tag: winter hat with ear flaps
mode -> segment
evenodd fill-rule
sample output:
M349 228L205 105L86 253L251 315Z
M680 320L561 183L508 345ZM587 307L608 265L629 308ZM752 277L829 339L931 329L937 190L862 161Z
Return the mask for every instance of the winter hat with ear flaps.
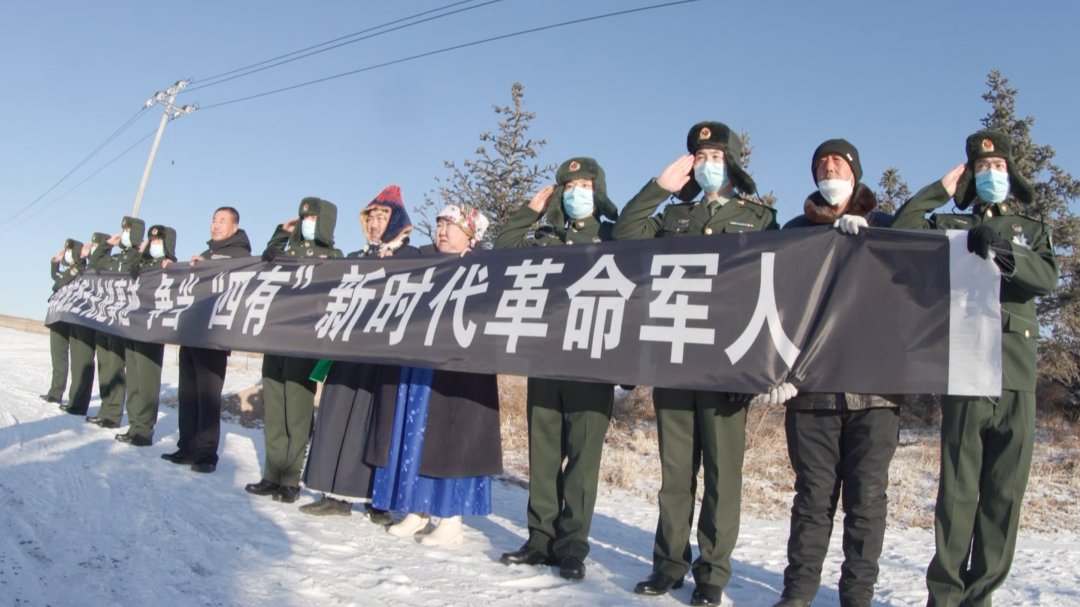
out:
M613 222L618 216L617 206L608 198L606 191L606 178L603 170L595 159L587 157L574 157L562 163L557 169L556 178L557 186L553 192L548 205L547 215L549 224L553 226L564 226L567 219L562 203L564 186L569 182L576 179L590 179L593 183L594 216L598 218L605 217Z
M700 149L718 149L724 152L726 170L729 178L739 192L749 195L756 193L756 185L750 176L741 165L742 141L728 126L720 122L708 121L698 123L691 128L687 137L687 151L693 155ZM686 202L692 200L701 192L701 187L692 176L690 180L675 197Z
M957 207L965 210L975 198L974 165L976 160L990 157L1003 158L1006 162L1011 194L1022 204L1031 204L1034 198L1033 186L1016 170L1012 152L1011 140L1004 133L990 130L981 130L967 137L965 148L967 159L965 170L958 183L954 197Z

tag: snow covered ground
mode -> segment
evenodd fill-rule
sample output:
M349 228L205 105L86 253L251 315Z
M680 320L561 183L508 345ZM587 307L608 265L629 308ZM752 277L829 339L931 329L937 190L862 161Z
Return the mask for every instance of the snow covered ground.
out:
M296 506L314 499L306 490L297 504L285 505L244 493L242 485L260 479L262 432L225 422L221 461L216 473L204 476L161 460L160 454L175 450L177 410L162 406L153 447L136 448L114 441L113 435L41 401L49 376L48 336L0 327L0 605L144 605L167 606L257 605L673 605L688 604L692 582L668 596L648 598L632 594L633 585L649 572L656 506L625 492L601 492L593 527L587 577L583 582L564 581L553 568L504 567L497 556L522 544L527 492L513 483L494 483L494 515L467 521L465 544L451 548L429 548L393 537L361 516L324 518L301 515ZM1071 534L1022 535L1012 575L994 599L998 605L1080 605L1080 540ZM735 556L733 579L725 590L724 605L771 605L782 587L787 520L744 520ZM923 572L932 552L932 533L921 529L889 529L875 605L914 605L925 603ZM838 537L834 541L817 605L837 605ZM258 368L231 370L226 391L245 388L257 382ZM162 391L174 394L177 374L174 348L167 352Z

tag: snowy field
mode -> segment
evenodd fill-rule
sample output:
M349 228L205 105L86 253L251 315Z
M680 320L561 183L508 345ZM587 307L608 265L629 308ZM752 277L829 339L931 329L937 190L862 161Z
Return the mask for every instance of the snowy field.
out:
M593 548L584 582L561 580L554 568L504 567L497 560L501 552L518 548L523 540L527 492L513 483L495 482L493 516L468 519L464 544L450 548L429 548L391 536L356 512L350 517L319 518L301 514L296 507L314 498L306 489L297 504L287 505L244 493L243 485L260 479L262 432L225 422L218 472L203 476L159 459L161 454L175 450L177 411L162 405L153 446L139 449L114 441L113 434L60 411L37 397L49 387L48 336L0 327L0 605L151 605L155 606L306 605L687 605L693 583L667 596L650 598L632 594L634 584L649 573L656 506L627 493L601 491L592 532ZM1071 534L1021 535L1013 574L994 598L997 605L1080 605L1080 540ZM783 583L787 520L744 520L734 559L734 577L724 591L724 605L771 606ZM923 573L932 553L932 533L921 529L889 529L875 605L916 605L925 603ZM816 606L837 606L838 535L834 542ZM239 390L258 382L257 368L231 370L225 390ZM176 349L168 348L163 383L165 396L176 394ZM97 409L96 390L90 413Z

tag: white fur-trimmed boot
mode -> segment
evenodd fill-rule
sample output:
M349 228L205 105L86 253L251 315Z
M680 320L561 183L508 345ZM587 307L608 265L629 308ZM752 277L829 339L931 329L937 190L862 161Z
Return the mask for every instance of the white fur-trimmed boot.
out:
M421 537L420 543L427 546L446 546L460 544L463 540L463 530L462 517L460 516L446 517L441 519L439 523L432 532Z
M408 537L412 536L426 528L430 520L427 515L410 513L401 521L387 528L388 533L397 537Z

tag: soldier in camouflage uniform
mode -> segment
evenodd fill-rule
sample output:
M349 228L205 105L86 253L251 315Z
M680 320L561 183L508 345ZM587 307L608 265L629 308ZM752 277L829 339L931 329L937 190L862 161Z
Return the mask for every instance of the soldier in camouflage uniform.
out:
M87 422L106 428L118 428L123 417L126 389L124 338L98 330L95 335L96 353L98 364L100 406L97 415L85 418ZM91 269L119 272L132 272L141 261L141 246L145 230L145 222L139 218L124 216L120 232L111 236L91 254L88 264ZM112 254L112 248L120 246L120 250Z
M298 497L300 477L313 420L316 383L309 377L318 360L267 354L263 358L262 377L263 385L265 458L262 481L245 485L245 490L256 495L272 495L274 500L292 504ZM262 256L264 261L271 262L280 255L284 258L334 259L343 257L342 251L333 247L337 208L333 203L314 197L302 199L297 216L278 225Z
M941 464L935 519L936 552L927 572L928 606L991 605L991 593L1005 581L1014 555L1020 511L1032 459L1035 417L1036 351L1039 328L1034 298L1050 293L1058 284L1058 266L1047 225L1037 220L1017 214L1018 204L1031 204L1035 191L1014 166L1009 137L995 131L979 131L966 138L967 162L956 167L937 182L922 189L897 211L893 227L968 230L967 249L974 254L993 260L1001 271L1002 389L1000 397L945 396L942 403ZM947 202L952 196L961 212L971 207L971 212L925 216Z
M503 554L500 560L505 564L559 564L561 577L580 580L585 574L584 559L589 552L588 535L595 504L603 444L613 408L613 384L528 378L527 412L529 439L530 495L527 513L529 538L519 550ZM544 187L503 226L495 243L496 248L590 244L610 240L618 209L607 196L604 171L593 158L577 157L562 163L556 173L557 184ZM528 230L546 214L547 222L529 238Z
M680 587L687 571L692 569L696 585L691 601L695 605L719 605L722 589L731 577L730 557L738 536L746 412L751 395L657 387L653 392L662 470L662 485L658 498L660 511L654 546L652 574L634 587L637 594L658 595ZM753 181L740 164L741 140L725 125L718 122L702 122L691 128L687 138L688 154L679 158L646 185L624 208L613 231L616 240L742 233L778 229L775 210L745 197L757 190ZM698 520L699 557L691 563L690 530L694 510L697 472L704 465L704 495ZM679 200L655 214L657 207L674 194ZM694 200L704 190L704 197Z

